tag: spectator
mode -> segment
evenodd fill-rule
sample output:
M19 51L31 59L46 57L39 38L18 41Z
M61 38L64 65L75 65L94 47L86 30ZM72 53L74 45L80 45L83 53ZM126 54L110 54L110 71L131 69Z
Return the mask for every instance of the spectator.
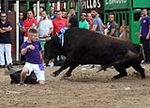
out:
M55 10L53 6L51 6L50 9L50 19L52 20L56 18L56 15Z
M95 31L101 33L103 33L103 29L104 25L100 17L99 18L98 10L95 8L94 7L91 11L91 13L93 20L92 25L92 29L90 30Z
M118 37L117 28L117 24L114 20L114 15L111 13L109 16L109 22L107 24L107 31L108 29L107 35L114 36L114 37Z
M57 35L60 31L62 28L67 27L67 19L63 18L62 17L62 12L61 11L57 11L56 16L56 18L52 21L53 23L54 30L53 31L53 35Z
M18 22L19 30L19 47L20 59L22 63L25 61L25 57L21 55L20 51L21 53L21 48L20 48L22 43L24 42L23 38L24 40L23 33L21 30L22 29L23 23L25 19L24 14L21 10L19 13L19 24Z
M150 43L149 45L150 39L150 18L147 14L147 12L148 14L147 9L143 9L142 12L142 16L140 20L141 24L141 27L139 35L141 43L142 43L144 50L145 59L143 63L150 64Z
M24 42L21 47L21 52L24 56L25 54L26 60L26 62L21 72L20 79L20 83L21 85L24 84L25 79L27 75L30 75L32 71L34 71L36 75L38 83L41 84L45 84L45 78L44 65L42 63L41 47L41 46L39 41L36 41L38 37L37 34L38 33L36 29L32 28L28 30L28 37L27 41Z
M10 32L12 31L12 26L11 21L10 23L7 19L7 16L5 12L1 12L0 17L1 17L0 24L0 68L4 68L5 66L5 58L6 56L6 60L7 64L8 65L12 66L12 62L11 49L11 36ZM5 56L4 55L5 53Z
M28 37L28 32L29 28L35 28L37 25L37 21L34 17L34 11L31 9L30 8L27 12L27 18L23 23L23 27L22 25L21 31L24 32L24 41L26 41Z
M62 18L66 18L67 19L68 18L67 13L68 12L64 9L61 10L62 14Z
M42 11L41 14L41 19L40 19L38 24L39 38L45 38L51 35L53 31L53 25L51 20L49 19L48 18L47 13L46 15L46 11ZM40 42L42 49L42 59L44 56L44 46L46 42L46 40L44 41L40 41Z
M118 37L125 39L127 39L126 33L126 29L125 22L123 19L122 24L120 28L120 36Z
M73 7L71 7L70 10L70 12L68 16L69 19L67 20L69 20L68 27L72 28L73 27L78 27L79 25L77 24L79 24L78 20L76 16L75 8Z
M39 22L40 19L42 15L42 11L46 10L43 8L45 7L40 7L40 9L39 16L36 16L37 23L38 22Z
M62 18L62 12L61 11L57 11L56 14L56 18L52 21L53 23L54 30L53 31L53 35L58 35L59 34L61 29L65 27L67 27L67 19L66 18ZM60 60L58 61L64 60L64 57L60 55L59 57L58 55L58 59L55 59L55 61ZM53 62L54 62L54 60L50 61ZM46 63L46 65L47 65L47 64ZM51 64L50 63L50 65L51 65Z
M81 13L81 20L79 22L79 28L82 28L89 29L89 25L87 21L86 20L86 13L82 12L84 13Z
M22 28L24 20L25 20L24 15L24 14L21 10L19 13L19 23L18 24L20 29ZM19 44L20 46L23 42L23 32L20 30L19 33Z
M91 13L93 20L92 21L92 25L91 30L99 33L103 33L103 29L104 25L100 17L99 18L98 9L97 8L93 8L91 11ZM95 67L94 63L91 68L94 68Z
M87 13L87 18L86 19L89 24L89 30L93 29L92 28L92 19L93 21L91 14L92 13Z

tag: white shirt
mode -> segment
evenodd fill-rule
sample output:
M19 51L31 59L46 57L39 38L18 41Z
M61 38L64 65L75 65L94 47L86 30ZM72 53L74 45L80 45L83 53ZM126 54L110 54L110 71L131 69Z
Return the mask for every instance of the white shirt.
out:
M39 33L39 37L43 37L45 35L49 34L50 28L53 28L53 25L51 20L47 18L48 19L42 20L41 21L40 20L38 29Z

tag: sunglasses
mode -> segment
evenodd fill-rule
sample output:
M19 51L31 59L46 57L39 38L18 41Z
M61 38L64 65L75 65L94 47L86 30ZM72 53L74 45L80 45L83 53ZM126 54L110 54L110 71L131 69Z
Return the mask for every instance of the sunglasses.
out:
M85 15L80 15L83 16L87 16Z
M0 16L3 17L7 17L5 16Z

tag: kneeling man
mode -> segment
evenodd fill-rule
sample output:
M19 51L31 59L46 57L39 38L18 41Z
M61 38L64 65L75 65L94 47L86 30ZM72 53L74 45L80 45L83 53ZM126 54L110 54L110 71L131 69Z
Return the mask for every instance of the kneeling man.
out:
M20 75L20 83L21 85L24 84L24 83L26 76L30 75L32 71L34 71L37 78L38 83L41 84L45 84L45 75L44 66L42 62L42 58L41 49L42 51L41 45L39 41L37 41L38 36L37 35L38 33L36 29L30 28L28 31L28 37L27 41L24 42L21 46L21 54L24 55L25 55L26 61L25 65L24 66Z

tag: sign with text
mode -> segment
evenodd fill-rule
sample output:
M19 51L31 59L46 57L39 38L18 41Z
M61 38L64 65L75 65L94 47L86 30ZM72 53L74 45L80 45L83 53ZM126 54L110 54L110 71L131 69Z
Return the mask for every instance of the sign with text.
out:
M105 0L105 10L109 10L118 9L126 9L130 8L130 6L131 2L130 4L131 0Z
M102 6L101 7L102 3L102 0L82 0L81 3L82 9L88 9L97 8L101 8Z

